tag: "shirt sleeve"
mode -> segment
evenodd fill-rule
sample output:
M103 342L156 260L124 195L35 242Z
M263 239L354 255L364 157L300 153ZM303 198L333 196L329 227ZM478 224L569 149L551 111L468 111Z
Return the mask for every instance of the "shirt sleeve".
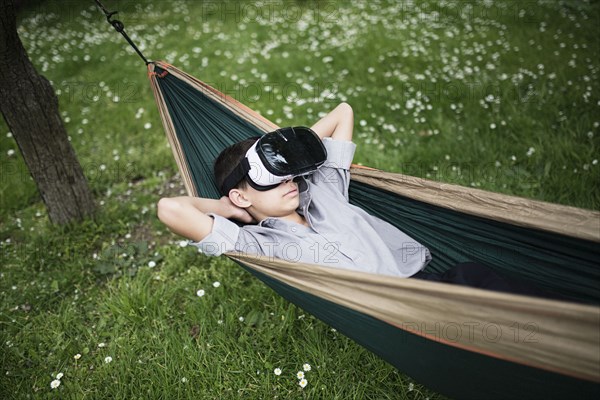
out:
M354 155L356 148L356 143L348 141L335 140L329 137L325 137L323 143L327 152L327 160L313 175L312 182L317 185L326 189L341 193L348 199L348 189L350 181L350 175L349 171Z
M344 169L349 170L353 159L356 148L356 144L354 142L342 140L335 140L330 137L327 137L322 139L327 152L327 159L323 166L336 169Z
M206 214L214 219L212 230L203 240L196 242L189 240L189 244L198 247L199 251L210 256L218 256L227 252L233 251L239 236L240 231L240 227L233 222L221 216L211 213Z

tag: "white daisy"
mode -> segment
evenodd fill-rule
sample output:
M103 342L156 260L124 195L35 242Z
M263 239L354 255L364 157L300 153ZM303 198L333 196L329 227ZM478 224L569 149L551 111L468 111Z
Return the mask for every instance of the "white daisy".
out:
M305 379L301 379L299 383L299 384L302 388L306 387L306 386L308 383L309 382Z
M281 375L282 371L280 368L275 368L274 373L274 374L278 376Z
M307 372L311 370L311 368L310 364L306 363L303 366L303 370Z
M57 379L51 382L51 388L54 389L59 387L61 383L61 381Z

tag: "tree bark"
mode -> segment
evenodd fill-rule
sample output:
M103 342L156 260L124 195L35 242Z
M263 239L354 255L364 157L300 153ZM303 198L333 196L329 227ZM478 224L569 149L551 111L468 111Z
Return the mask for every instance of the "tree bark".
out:
M86 179L72 147L59 113L58 100L48 80L37 73L28 56L17 33L14 0L1 0L0 8L0 110L18 146L45 205L52 223L63 224L83 219L95 211L94 200Z

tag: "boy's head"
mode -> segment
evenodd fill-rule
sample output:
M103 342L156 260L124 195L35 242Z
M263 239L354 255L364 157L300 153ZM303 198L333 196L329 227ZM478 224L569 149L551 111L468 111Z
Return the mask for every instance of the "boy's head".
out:
M313 172L325 162L327 155L326 150L319 136L310 128L301 126L281 128L257 138L247 139L225 149L219 156L215 162L215 177L222 195L227 195L242 182L242 187L248 185L259 191L268 191L275 188L281 183L297 176L305 175Z
M217 158L214 163L214 173L217 186L220 191L225 180L239 164L246 155L247 151L251 148L258 138L254 137L255 138L250 138L234 144L224 149ZM233 188L245 189L249 186L247 181L248 177L244 175L243 179Z
M249 183L250 176L246 175L223 195L227 196L234 205L249 212L255 220L259 221L268 217L282 217L295 211L299 204L299 196L298 183L291 179L257 190L254 183ZM237 143L226 148L219 154L214 164L214 172L216 183L221 191L225 182L246 156L248 151L256 142L259 138L254 137Z

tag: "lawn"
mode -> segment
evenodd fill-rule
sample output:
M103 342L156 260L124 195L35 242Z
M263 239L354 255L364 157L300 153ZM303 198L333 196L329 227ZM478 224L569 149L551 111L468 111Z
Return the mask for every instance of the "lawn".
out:
M279 296L229 260L204 257L167 230L156 218L156 203L160 197L185 194L167 143L142 62L90 1L40 1L19 12L19 35L35 67L53 83L68 134L97 200L98 212L93 219L63 227L52 226L8 127L0 121L0 373L0 398L231 399L245 398L402 399L445 398L412 379ZM309 125L341 101L349 102L355 110L356 163L444 182L596 210L600 209L600 89L599 3L587 1L432 1L286 2L104 1L108 9L117 9L127 31L148 58L165 60L236 98L280 125ZM308 384L302 389L296 373L303 371Z

